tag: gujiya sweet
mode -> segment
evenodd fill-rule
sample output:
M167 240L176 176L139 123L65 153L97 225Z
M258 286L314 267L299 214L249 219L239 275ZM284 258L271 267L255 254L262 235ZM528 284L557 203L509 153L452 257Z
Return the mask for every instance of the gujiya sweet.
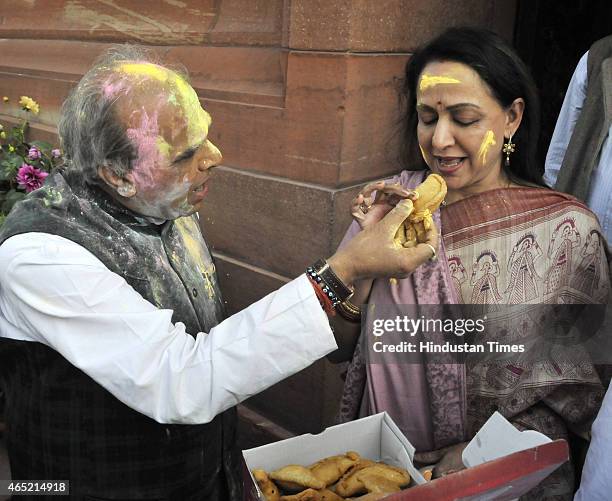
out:
M395 236L396 243L405 247L413 247L422 242L426 242L426 233L431 228L431 224L433 220L432 215L443 202L447 192L447 187L443 178L437 174L431 174L414 190L418 197L413 201L414 205L414 210L400 228Z
M327 457L307 467L299 465L288 465L267 474L264 470L253 470L253 475L267 501L314 501L371 500L380 499L407 486L411 479L406 470L380 462L376 462L363 458L356 452L347 452L346 454Z

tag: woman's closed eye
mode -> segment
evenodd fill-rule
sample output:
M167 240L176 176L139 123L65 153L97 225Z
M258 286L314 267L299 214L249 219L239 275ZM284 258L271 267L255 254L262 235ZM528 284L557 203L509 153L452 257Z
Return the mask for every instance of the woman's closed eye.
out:
M465 127L472 125L478 122L480 120L476 119L468 120L455 118L454 121L459 125Z
M418 118L421 123L425 125L431 125L437 121L437 115L424 113L423 114L419 113Z
M458 125L463 126L469 126L479 122L480 118L472 115L460 114L453 114L453 119Z
M466 127L475 124L479 122L480 118L476 117L458 116L453 115L452 120L460 126ZM435 114L424 114L419 113L418 116L420 123L426 126L432 125L438 120L438 116Z

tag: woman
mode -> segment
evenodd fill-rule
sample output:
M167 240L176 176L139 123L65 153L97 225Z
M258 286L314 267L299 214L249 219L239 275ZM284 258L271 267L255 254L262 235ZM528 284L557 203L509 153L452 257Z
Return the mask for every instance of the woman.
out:
M380 280L357 283L353 304L368 303L366 325L377 305L393 306L401 313L401 305L470 304L474 313L494 312L496 325L509 328L490 331L517 338L540 337L543 324L512 319L508 305L536 305L544 303L605 303L609 288L609 271L598 221L586 206L569 196L549 190L542 182L543 167L534 161L538 136L539 104L536 89L523 63L506 43L494 33L474 28L451 28L416 53L407 64L403 97L405 102L403 160L408 168L392 181L368 184L353 201L352 213L355 220L343 243L382 216L394 199L410 197L410 189L419 184L429 170L444 177L448 188L446 203L434 216L442 235L438 258L405 279L392 283ZM336 327L339 348L334 361L351 358L340 410L341 421L385 410L389 413L428 463L438 462L437 475L461 468L461 450L496 409L520 429L536 429L553 438L568 438L568 430L586 434L603 397L603 387L591 363L582 361L580 371L548 360L530 365L509 362L428 364L428 354L421 354L424 364L373 363L366 342L354 343L359 326L338 318ZM534 498L572 498L573 480L572 464L566 464L528 495ZM592 235L587 252L579 253L579 235ZM553 249L545 256L542 249Z

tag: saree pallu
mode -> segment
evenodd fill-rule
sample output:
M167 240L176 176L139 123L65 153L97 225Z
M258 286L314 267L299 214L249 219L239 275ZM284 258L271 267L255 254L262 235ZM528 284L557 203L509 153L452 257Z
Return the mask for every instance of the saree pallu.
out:
M522 187L491 190L444 207L435 217L442 234L439 260L422 266L394 287L384 280L375 281L368 303L389 305L426 304L459 303L476 315L488 315L496 328L486 330L492 341L502 333L505 341L537 337L543 325L526 321L530 310L545 304L602 304L607 300L610 285L606 246L596 218L584 205L569 196L546 189ZM561 363L555 359L528 363L487 362L466 360L465 364L428 363L428 354L422 354L422 365L369 363L368 348L362 339L349 366L339 417L343 421L386 410L418 450L432 450L471 439L496 409L520 429L535 429L553 438L568 438L568 429L586 434L600 406L604 391L593 365L585 353L579 363ZM574 481L571 465L567 463L527 496L534 499L571 499ZM422 181L424 173L404 172L394 180L411 189ZM521 321L511 314L513 305L523 305L525 315ZM352 227L346 240L358 231Z

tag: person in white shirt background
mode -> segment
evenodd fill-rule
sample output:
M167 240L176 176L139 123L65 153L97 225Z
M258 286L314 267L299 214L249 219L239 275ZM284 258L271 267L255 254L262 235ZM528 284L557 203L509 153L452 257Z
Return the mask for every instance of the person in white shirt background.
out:
M589 51L581 57L573 74L562 105L546 157L544 180L550 186L574 194L570 189L563 189L557 185L564 158L582 111L588 91L587 66ZM612 141L611 137L612 123L606 128L607 134L594 160L595 165L588 183L588 193L584 200L592 211L598 216L605 237L609 244L612 240Z
M587 98L594 100L604 112L604 119L600 122L603 130L596 130L595 125L589 124L588 134L595 138L593 132L600 135L600 148L591 150L595 158L583 158L586 166L590 161L594 164L590 178L586 179L588 188L585 201L598 217L608 245L612 238L612 124L609 117L606 90L612 87L611 73L612 55L612 36L599 41L581 57L570 81L547 154L544 179L551 187L557 184L567 150L578 127L585 127L591 117L581 117ZM575 496L575 501L602 501L611 499L612 486L612 392L608 389L601 408L592 426L590 444L583 469L580 487ZM579 170L571 173L574 179L567 172L564 189L582 174ZM589 55L596 46L598 53L589 63ZM599 79L599 85L592 86L591 82ZM579 133L585 134L585 130L578 130ZM571 188L563 191L572 192Z
M393 245L395 232L412 210L409 191L391 186L378 202L384 204L387 195L406 199L393 207L387 203L388 216L324 262L241 312L223 320L223 306L211 256L200 233L195 213L202 208L213 166L221 162L221 153L207 138L212 118L202 109L198 97L183 76L153 62L143 51L127 46L110 53L89 70L63 105L59 131L68 164L13 209L0 231L0 375L6 378L7 445L14 479L69 479L72 497L87 499L241 499L240 470L235 452L235 417L233 406L307 366L337 348L326 314L351 293L347 285L362 277L403 276L436 255L437 229L430 230L427 242L409 250Z

